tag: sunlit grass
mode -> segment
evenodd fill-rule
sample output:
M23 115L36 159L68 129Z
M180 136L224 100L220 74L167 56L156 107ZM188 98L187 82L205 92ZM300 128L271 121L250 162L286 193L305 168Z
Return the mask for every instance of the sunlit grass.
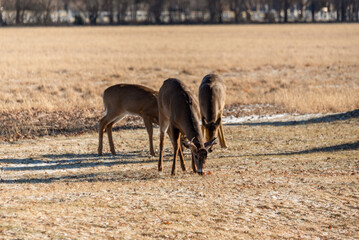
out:
M10 28L0 29L0 82L4 87L0 89L0 112L37 109L48 111L64 110L70 112L77 108L88 108L103 109L101 95L106 87L121 82L144 84L158 89L166 78L173 77L179 78L186 82L195 93L203 76L211 72L216 72L226 81L228 91L227 104L238 103L242 104L263 103L276 104L291 112L340 112L359 108L359 88L359 25L355 24L326 25L214 26L128 27L40 28Z

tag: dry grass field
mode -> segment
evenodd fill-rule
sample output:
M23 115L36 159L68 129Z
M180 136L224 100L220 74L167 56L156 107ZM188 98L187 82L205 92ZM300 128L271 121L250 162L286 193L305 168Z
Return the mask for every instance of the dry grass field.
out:
M164 170L162 174L157 171L157 158L149 157L147 137L144 129L128 130L114 134L119 155L115 157L108 154L102 157L97 156L97 135L89 134L73 137L42 138L35 140L23 140L15 144L1 143L0 161L2 165L0 191L0 239L11 239L312 239L358 239L359 235L359 132L358 112L354 117L318 119L316 123L305 121L296 123L284 122L245 123L240 125L224 126L229 148L224 150L217 147L209 156L205 177L189 172L184 173L178 168L176 177L170 176L172 151L167 137ZM190 154L186 151L187 168L190 169ZM158 147L158 133L154 141ZM104 152L109 152L108 143Z
M242 105L255 104L270 104L272 112L322 113L351 111L359 108L359 24L325 24L323 25L263 25L229 26L107 27L37 28L10 28L0 29L0 84L6 87L0 88L0 121L10 123L0 132L3 139L10 140L15 137L54 134L68 130L75 132L94 130L98 118L102 115L103 109L101 94L109 86L120 82L144 84L158 89L164 80L170 77L182 79L195 93L203 76L213 72L218 73L227 83L228 90L227 105L239 112Z
M0 28L0 105L0 239L359 239L359 24L347 24L301 25L292 25L98 27L38 28ZM110 155L106 136L104 140L104 157L97 156L97 122L104 112L101 95L108 86L121 82L143 84L158 89L164 80L170 77L180 78L196 93L201 80L207 73L218 73L227 83L226 116L244 117L249 115L287 113L326 113L307 120L281 118L277 121L266 117L240 123L228 123L224 127L229 149L222 149L218 146L210 155L206 167L207 175L201 176L190 172L190 153L186 151L187 173L178 168L176 176L170 176L172 151L170 140L166 137L164 172L157 172L157 157L149 157L148 138L138 118L129 118L123 122L125 129L113 133L118 156ZM154 144L158 151L159 140L158 128L154 128Z

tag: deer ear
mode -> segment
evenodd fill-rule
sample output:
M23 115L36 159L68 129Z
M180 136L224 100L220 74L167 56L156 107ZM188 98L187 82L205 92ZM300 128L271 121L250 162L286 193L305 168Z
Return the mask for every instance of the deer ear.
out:
M204 117L202 117L202 124L203 126L207 126L208 124L208 123Z
M221 122L221 117L219 117L215 123L215 125L217 125L218 126Z
M204 144L204 145L207 150L211 149L212 146L218 143L215 142L216 138L214 138L212 139Z
M190 149L194 151L195 150L197 149L196 145L192 142L193 139L190 141L186 139L184 139L182 143L183 143L185 147Z

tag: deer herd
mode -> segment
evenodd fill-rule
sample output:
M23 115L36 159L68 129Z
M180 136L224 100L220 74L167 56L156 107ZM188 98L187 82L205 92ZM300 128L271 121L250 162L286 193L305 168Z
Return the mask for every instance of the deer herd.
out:
M217 136L218 136L221 147L226 149L227 145L224 136L222 124L222 116L225 103L225 96L226 88L223 81L215 74L209 74L204 77L199 88L198 101L188 87L180 80L173 78L166 79L158 92L145 86L130 84L120 84L112 86L106 89L103 94L103 100L105 108L105 115L99 122L99 140L98 153L101 157L103 146L103 134L106 128L111 153L116 156L112 135L112 128L114 124L122 119L128 114L137 115L142 117L149 137L150 155L155 156L153 144L153 123L159 125L160 133L160 148L158 166L158 170L162 172L163 158L163 154L165 134L167 133L172 143L174 154L173 156L172 175L176 174L177 155L179 157L182 170L186 172L186 167L183 155L183 145L191 150L192 158L192 168L194 173L203 174L208 152L211 152Z

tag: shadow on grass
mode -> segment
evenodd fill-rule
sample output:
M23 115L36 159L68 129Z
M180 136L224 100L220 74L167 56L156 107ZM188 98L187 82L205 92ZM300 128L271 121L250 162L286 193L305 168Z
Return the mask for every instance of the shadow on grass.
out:
M42 183L65 182L116 182L114 181L120 182L129 181L148 180L157 179L162 177L157 173L153 174L149 174L142 170L137 170L139 171L123 172L97 173L78 174L58 176L51 177L43 176L36 178L31 178L9 179L0 179L0 183L5 184L30 184L28 183L36 184Z
M295 121L284 121L264 122L256 122L236 123L229 123L223 125L234 126L239 126L243 125L248 126L280 126L297 125L301 125L318 123L331 122L338 121L342 121L354 118L359 118L359 109L355 109L357 110L350 111L343 113L334 114L321 117L304 120Z
M158 161L157 157L151 158L145 152L139 151L133 151L120 154L113 156L109 154L100 157L96 154L64 154L56 155L48 154L40 156L48 159L46 160L34 160L29 158L25 159L0 159L0 163L5 163L17 164L17 166L2 167L1 172L12 171L40 171L65 170L105 166L110 167L116 165L120 165L146 163L151 163L155 169ZM41 176L33 178L25 178L21 176L17 179L4 179L4 176L0 176L0 184L48 183L57 182L87 182L110 181L126 181L149 180L161 177L156 171L151 171L140 169L139 170L113 171L108 171L100 173L88 173L70 174L72 175L62 173L61 176L47 176L45 171ZM172 161L171 158L172 154L168 153L169 154L164 154L166 158L165 162Z
M359 150L359 141L355 142L342 144L325 147L321 147L309 149L307 150L292 152L273 153L265 154L259 154L253 156L269 156L290 155L294 155L307 154L321 152L331 152L342 151L355 150Z
M105 156L99 156L96 154L61 154L57 155L47 154L40 157L46 158L45 160L41 160L29 158L19 159L0 159L0 163L18 164L15 166L3 167L1 171L26 171L49 170L60 170L81 168L85 168L101 166L107 166L133 164L157 162L157 158L152 158L148 156L148 155L141 151L133 151L119 154L115 156L108 154L103 155Z

